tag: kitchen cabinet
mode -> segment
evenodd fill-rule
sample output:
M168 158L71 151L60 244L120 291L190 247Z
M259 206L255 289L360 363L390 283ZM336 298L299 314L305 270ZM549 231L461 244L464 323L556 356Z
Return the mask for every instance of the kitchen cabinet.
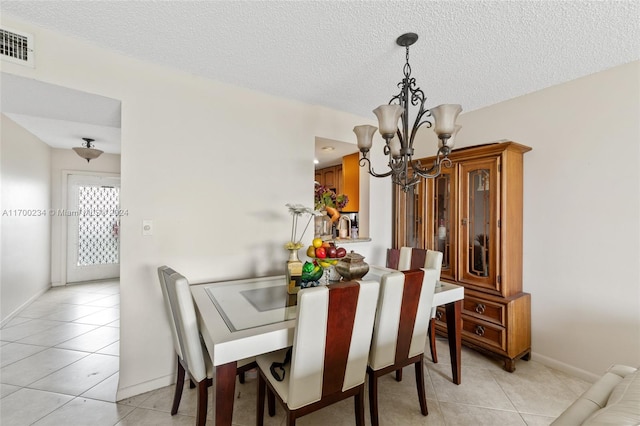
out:
M316 170L315 175L316 181L322 185L332 190L338 194L342 194L342 165L336 165Z
M529 358L531 350L531 295L522 291L522 258L523 162L524 154L532 148L513 142L502 142L454 150L449 157L452 162L451 168L444 168L441 175L418 186L416 197L426 217L424 221L416 221L419 246L443 252L442 280L465 286L465 297L463 311L463 341L466 345L503 359L507 371L514 371L516 358ZM443 310L439 310L436 319L436 329L441 334L446 334L446 316ZM431 164L434 158L424 159L423 164Z
M315 180L322 185L332 189L338 195L343 194L348 196L349 201L342 211L347 212L359 212L359 176L360 172L359 161L359 152L342 157L342 164L315 170Z

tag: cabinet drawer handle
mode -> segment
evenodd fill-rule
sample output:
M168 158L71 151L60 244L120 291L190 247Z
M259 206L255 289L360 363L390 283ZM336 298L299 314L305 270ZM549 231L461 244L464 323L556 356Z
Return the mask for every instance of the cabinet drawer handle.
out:
M485 332L485 328L483 326L477 325L475 328L475 334L477 334L479 336L483 336Z
M442 313L441 311L437 311L436 314L436 319L439 321L441 321L442 317Z
M480 314L484 314L486 307L484 304L478 303L476 306L475 311Z

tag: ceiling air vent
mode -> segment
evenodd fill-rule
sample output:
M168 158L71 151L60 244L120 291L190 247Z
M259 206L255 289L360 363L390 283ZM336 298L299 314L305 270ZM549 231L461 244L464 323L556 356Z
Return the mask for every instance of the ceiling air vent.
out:
M0 28L0 57L4 60L23 65L34 67L33 35L3 28Z

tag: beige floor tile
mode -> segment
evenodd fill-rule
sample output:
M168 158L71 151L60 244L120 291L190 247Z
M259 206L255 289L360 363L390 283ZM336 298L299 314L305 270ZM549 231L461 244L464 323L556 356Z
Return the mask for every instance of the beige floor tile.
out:
M117 402L123 404L124 404L136 407L139 407L145 400L149 398L155 393L161 390L160 389L133 396L119 401Z
M511 373L501 370L496 370L491 372L502 389L507 395L518 411L522 413L533 414L552 417L556 417L576 399L575 393L557 376L547 367L534 361L520 363L515 372Z
M120 297L117 293L113 295L106 295L99 299L97 299L86 304L86 306L109 307L119 306L120 301Z
M164 412L141 408L135 408L133 411L116 424L116 426L193 426L195 423L195 417L180 415L171 416L169 412Z
M84 398L75 398L34 424L34 426L57 426L61 425L70 426L112 426L122 419L128 414L136 408L124 405L110 403Z
M78 319L98 312L106 308L103 307L67 304L62 304L59 310L51 314L45 316L41 319L45 319L61 321L73 321Z
M119 365L119 358L113 356L97 354L91 354L29 385L32 388L54 392L77 396L92 388L118 371Z
M99 326L85 324L61 323L61 324L39 333L34 334L19 341L20 343L44 346L54 346L63 342L79 336L97 328Z
M88 324L99 325L105 325L110 323L119 319L120 315L119 308L105 308L93 314L84 316L73 321L76 323Z
M458 403L482 407L495 409L516 411L514 406L499 385L488 369L482 368L462 367L462 381L460 385L454 384L449 377L450 373L450 369L448 365L433 364L428 367L430 371L430 375L437 399L442 402Z
M80 395L83 397L99 400L107 402L116 402L116 397L119 377L119 373L115 373L109 377L88 390Z
M519 413L512 411L505 411L469 405L441 402L440 405L447 426L494 426L498 425L503 426L527 426Z
M11 319L5 324L2 327L2 329L8 328L27 322L31 320L31 318L28 318L17 316Z
M6 341L17 341L49 329L50 329L63 323L62 322L56 321L38 319L34 319L9 327L5 327L0 330L0 339Z
M42 318L46 316L54 313L64 308L63 304L53 303L49 303L37 300L36 300L19 313L20 317L35 319Z
M257 378L248 376L243 385L236 381L236 396L234 401L233 418L234 425L245 426L254 426L256 422L257 386ZM266 398L265 405L264 426L276 426L281 425L284 421L284 410L279 406L276 407L276 414L273 418L268 415L266 405ZM214 407L211 403L208 412L208 418L214 420L215 411ZM213 396L213 391L210 395ZM210 399L213 403L213 398Z
M3 398L21 389L23 387L6 384L1 384L0 382L0 398Z
M50 348L4 367L0 371L0 379L3 383L21 386L26 386L50 374L87 356L88 354L83 352L54 348Z
M119 341L117 341L112 344L105 347L95 352L102 354L115 356L119 356Z
M89 352L94 352L114 343L119 340L119 329L111 327L100 327L82 335L59 344L55 347L61 348Z
M3 367L25 358L39 352L46 350L47 346L41 346L10 342L0 347L0 367Z
M0 424L8 426L27 426L32 424L73 399L72 396L24 388L2 398L2 409L0 412Z
M386 388L379 388L378 407L378 416L380 424L386 426L402 426L445 425L444 418L441 411L439 402L434 399L427 399L428 416L423 416L421 413L414 382L414 388L405 395L386 392ZM366 408L367 412L366 416L367 424L369 424L369 404L367 398ZM404 377L403 382L408 381L409 377ZM411 380L415 379L411 376Z
M521 416L525 422L527 426L549 426L555 419L555 417L539 416L531 414L522 414L521 412Z

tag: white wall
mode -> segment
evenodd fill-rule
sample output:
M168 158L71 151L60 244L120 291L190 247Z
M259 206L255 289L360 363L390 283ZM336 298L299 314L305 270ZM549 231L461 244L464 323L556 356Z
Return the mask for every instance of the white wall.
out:
M49 288L50 282L50 218L48 212L50 208L50 188L49 184L51 151L48 146L2 113L1 117L0 150L1 199L0 208L1 271L0 292L0 320L3 325L18 311Z
M51 149L51 208L57 211L67 208L66 201L66 178L69 173L81 174L110 175L120 175L120 155L105 153L88 163L77 155L74 151L66 149ZM66 222L67 218L62 216L52 216L51 221L51 286L66 285Z
M508 138L533 148L524 158L524 290L532 294L532 347L534 359L588 377L602 373L612 362L638 365L640 359L640 63L637 61L462 115L456 147L469 146ZM427 132L430 146L435 146L433 132Z
M221 84L138 61L9 18L4 14L1 23L35 35L37 50L36 69L4 63L2 71L120 100L122 105L121 207L130 213L121 220L121 319L119 399L172 383L174 357L156 272L158 265L169 264L194 282L206 280L283 273L286 254L283 246L289 234L291 221L285 203L312 204L314 140L316 136L340 140L353 140L352 126L367 120L347 114ZM141 231L142 219L154 220L154 236L142 237Z

